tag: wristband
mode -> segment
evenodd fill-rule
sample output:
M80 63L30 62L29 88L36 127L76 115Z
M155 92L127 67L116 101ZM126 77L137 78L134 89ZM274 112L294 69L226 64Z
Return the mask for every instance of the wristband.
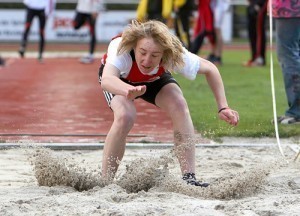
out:
M231 109L228 107L222 107L224 108L219 109L218 113L219 113L226 109Z

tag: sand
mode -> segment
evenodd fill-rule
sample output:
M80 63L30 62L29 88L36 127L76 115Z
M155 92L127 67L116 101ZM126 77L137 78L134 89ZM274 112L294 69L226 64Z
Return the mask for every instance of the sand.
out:
M282 145L286 158L281 156L276 143L257 140L246 143L240 140L233 142L229 140L221 145L201 146L196 149L197 178L212 184L207 188L203 188L187 185L182 181L178 163L171 152L171 147L159 148L127 148L114 182L108 184L102 180L100 171L102 155L102 149L94 150L53 150L46 148L27 147L12 149L0 150L0 215L128 215L132 216L139 215L247 215L285 215L292 216L300 215L300 158L294 161L296 155L295 148L299 147L299 143L286 143ZM253 147L249 146L248 143L253 143Z

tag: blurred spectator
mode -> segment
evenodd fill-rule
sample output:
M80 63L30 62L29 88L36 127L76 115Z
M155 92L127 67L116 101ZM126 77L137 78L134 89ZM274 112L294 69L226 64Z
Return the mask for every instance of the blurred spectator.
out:
M4 66L5 64L5 62L4 57L3 59L0 55L0 67Z
M196 24L194 30L194 38L192 42L190 51L195 54L197 54L201 48L203 44L204 38L207 37L212 45L216 44L215 43L214 24L213 12L211 6L210 7L211 0L198 0L198 16L196 20Z
M166 24L168 20L171 16L173 3L173 0L140 0L140 1L137 8L137 20L142 21L151 20L153 19L158 20Z
M300 124L300 1L295 1L273 0L272 3L272 13L275 20L275 25L277 48L278 59L282 70L287 98L288 106L284 116L278 117L278 122L282 124Z
M28 35L30 31L31 25L34 17L37 16L39 20L39 33L40 37L39 46L38 59L41 63L42 59L42 56L44 49L45 42L44 33L46 22L47 17L54 11L56 3L56 0L24 0L23 3L25 4L26 8L26 15L25 28L22 39L21 44L19 49L19 53L22 58L24 57L26 48Z
M208 57L208 60L217 65L221 65L222 63L222 56L223 40L222 31L221 33L225 12L229 9L230 5L230 4L229 0L211 0L211 5L213 13L214 21L214 25L215 43L211 44L211 52Z
M266 50L266 28L265 30L266 22L267 4L267 0L248 0L249 4L247 8L248 30L248 35L250 44L251 52L251 59L243 64L245 65L243 66L250 66L248 67L257 66L265 66L266 62L265 52Z
M193 16L193 12L196 7L195 2L195 0L175 0L174 2L175 20L174 18L175 24L175 30L176 34L187 49L190 50L191 46L190 35L189 30L190 32L190 25L191 17Z
M73 24L74 29L76 30L80 28L87 22L89 26L90 36L90 43L89 54L85 56L83 56L80 60L81 63L88 64L93 63L94 59L94 54L97 41L96 35L96 31L95 27L98 14L103 8L103 5L101 0L78 0L76 8L76 12Z

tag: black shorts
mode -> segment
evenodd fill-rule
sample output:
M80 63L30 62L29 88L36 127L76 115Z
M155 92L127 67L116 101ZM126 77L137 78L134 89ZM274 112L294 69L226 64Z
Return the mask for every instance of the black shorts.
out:
M39 20L39 26L40 30L43 30L45 27L46 23L46 19L45 10L43 9L38 10L29 8L27 7L26 23L30 23L30 26L32 22L34 17L37 16Z
M168 84L170 83L174 83L178 85L179 87L179 85L170 72L166 71L167 72L163 73L159 79L152 82L146 82L136 83L132 83L124 79L120 79L123 81L131 85L136 86L141 85L145 85L146 87L146 92L142 95L136 98L141 98L146 101L152 104L156 105L155 102L156 95L157 95L162 88L163 87ZM110 108L112 98L115 96L115 95L106 91L103 91L105 98ZM101 79L104 66L102 64L99 70L99 82L101 85Z
M95 20L93 19L92 14L82 13L77 11L75 17L73 21L73 26L75 30L79 29L80 28L84 25L87 20L89 24L93 29L95 25Z

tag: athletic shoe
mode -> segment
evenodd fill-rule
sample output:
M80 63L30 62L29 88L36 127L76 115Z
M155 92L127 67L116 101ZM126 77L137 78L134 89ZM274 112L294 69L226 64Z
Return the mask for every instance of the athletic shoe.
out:
M243 65L245 67L251 67L251 65L253 61L254 60L248 60L247 62L243 62L242 66Z
M250 60L246 62L243 63L243 66L248 67L260 67L265 66L265 64L264 60L260 57L259 57L254 60Z
M82 57L79 61L84 64L90 64L94 62L94 57L91 55L86 56Z
M199 181L197 181L194 173L185 173L182 178L185 182L186 181L187 184L197 186L204 187L208 187L209 185L209 183L202 183Z
M252 63L253 66L265 66L265 62L262 57L257 57Z
M300 124L300 119L296 119L295 117L287 116L279 116L281 117L277 117L277 122L280 124L288 125L291 124Z
M211 62L217 66L220 65L222 65L222 62L221 57L218 57L213 54L210 54L207 58L207 60Z
M222 65L222 61L221 57L219 57L215 56L215 57L212 61L212 63L216 65L216 66L221 65Z
M21 58L24 58L25 50L25 48L21 46L18 51Z
M43 59L40 55L38 58L39 63L44 63Z
M209 54L206 59L209 61L213 61L215 57L215 55L213 54Z

